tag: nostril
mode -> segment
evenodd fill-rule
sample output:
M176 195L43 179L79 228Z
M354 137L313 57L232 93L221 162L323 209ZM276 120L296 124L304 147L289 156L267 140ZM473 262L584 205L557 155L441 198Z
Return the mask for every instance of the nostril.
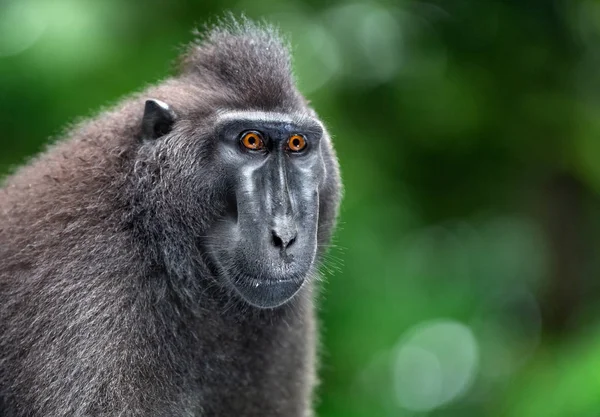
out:
M283 248L284 246L282 239L274 232L276 231L272 231L272 242L275 247L279 248Z
M286 249L290 247L294 244L296 240L296 236L293 237L293 238L289 240L289 241L285 247L286 247Z

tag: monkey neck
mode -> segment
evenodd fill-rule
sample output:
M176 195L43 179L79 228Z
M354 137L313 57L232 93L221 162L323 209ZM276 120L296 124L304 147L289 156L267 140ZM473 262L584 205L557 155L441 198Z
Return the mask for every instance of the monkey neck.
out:
M312 300L313 282L307 282L295 297L286 303L276 308L263 309L248 305L231 289L213 286L205 289L201 301L202 315L203 319L222 320L227 322L227 327L234 326L264 327L281 323L287 326L294 325L301 325L313 312L313 304Z

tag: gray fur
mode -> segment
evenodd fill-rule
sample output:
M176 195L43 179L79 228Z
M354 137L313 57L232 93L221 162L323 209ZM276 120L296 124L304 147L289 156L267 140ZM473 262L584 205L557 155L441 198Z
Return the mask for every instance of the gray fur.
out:
M291 75L289 54L274 30L247 23L229 23L211 30L185 53L179 74L129 99L78 127L7 179L0 191L0 415L5 417L90 416L310 416L315 382L315 326L313 302L313 280L309 280L292 300L275 309L257 309L243 302L215 278L197 241L222 215L225 205L224 173L213 167L214 138L210 136L212 123L226 110L249 110L315 117L314 112L297 90ZM319 256L328 242L337 216L340 193L338 165L327 133L321 144L326 173L320 195L318 228ZM144 103L149 97L167 102L178 117L172 133L152 141L142 139L141 126Z

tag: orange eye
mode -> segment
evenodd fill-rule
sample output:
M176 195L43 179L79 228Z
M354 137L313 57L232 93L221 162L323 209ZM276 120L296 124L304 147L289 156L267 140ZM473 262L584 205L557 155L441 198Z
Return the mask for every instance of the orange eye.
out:
M259 133L255 132L248 132L243 135L242 139L242 143L247 149L254 150L260 150L264 148L264 143Z
M306 141L304 137L298 134L294 134L296 135L291 136L288 141L288 147L291 151L295 152L299 152L303 150L306 146Z

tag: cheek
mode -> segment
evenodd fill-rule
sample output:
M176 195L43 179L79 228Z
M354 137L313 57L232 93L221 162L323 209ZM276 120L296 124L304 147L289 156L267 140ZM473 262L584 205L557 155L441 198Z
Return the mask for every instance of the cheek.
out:
M293 197L296 201L298 210L308 215L317 211L319 206L319 191L322 186L324 173L324 166L320 163L315 163L304 167L296 169L294 177L295 180L291 187L293 191L292 193Z
M300 191L297 197L297 209L301 216L308 221L313 220L313 216L317 213L319 206L319 195L318 190L312 187L303 187Z
M207 255L212 262L221 268L230 269L233 265L233 260L238 253L239 255L242 245L237 228L235 224L230 222L217 220L206 230L201 238L202 246L207 249Z
M181 215L186 221L204 229L210 227L226 208L226 190L225 177L222 167L210 158L210 155L203 155L201 151L191 146L183 146L174 150L170 157L170 162L163 170L162 174L166 180L165 192L171 194L175 201L180 202Z

